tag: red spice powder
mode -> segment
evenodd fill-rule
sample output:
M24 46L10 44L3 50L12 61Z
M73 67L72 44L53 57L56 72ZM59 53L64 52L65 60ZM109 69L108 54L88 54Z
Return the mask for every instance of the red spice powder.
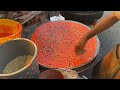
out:
M86 52L82 54L78 55L76 55L75 51L75 47L76 45L83 36L84 35L88 32L89 32L88 28L87 28L81 24L80 24L73 22L63 21L60 21L56 22L50 22L46 23L38 28L37 28L35 32L32 36L31 40L35 42L38 48L38 63L43 65L46 66L53 68L68 68L78 66L87 62L93 58L96 51L96 44L97 46L96 38L92 38L86 43L85 48Z

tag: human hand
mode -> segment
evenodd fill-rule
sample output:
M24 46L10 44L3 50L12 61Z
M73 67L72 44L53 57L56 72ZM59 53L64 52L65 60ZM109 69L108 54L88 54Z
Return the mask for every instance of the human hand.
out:
M87 41L85 38L82 38L75 47L75 50L76 54L81 54L85 52L84 48Z

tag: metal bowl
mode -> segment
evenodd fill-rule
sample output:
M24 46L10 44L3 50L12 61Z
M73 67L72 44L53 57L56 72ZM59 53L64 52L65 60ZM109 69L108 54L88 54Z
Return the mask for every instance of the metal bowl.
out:
M38 63L36 61L37 51L37 47L34 42L33 42L30 40L22 38L17 38L19 39L16 39L9 41L5 43L0 46L0 79L33 79L31 78L36 79L38 79L39 75L39 70ZM19 70L12 73L6 74L2 74L3 71L5 67L10 61L19 56L23 56L24 55L31 55L33 56L29 63L30 64L25 66Z
M52 69L49 69L43 72L39 75L39 79L64 79L64 75L60 72L56 70Z
M79 77L77 72L70 69L49 69L47 70L46 70L40 74L39 79L80 79L80 77Z

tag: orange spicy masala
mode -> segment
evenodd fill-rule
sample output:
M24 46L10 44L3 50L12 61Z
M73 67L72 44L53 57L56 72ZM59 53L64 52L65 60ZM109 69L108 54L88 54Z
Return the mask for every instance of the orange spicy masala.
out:
M59 21L55 22L48 22L37 28L33 35L32 36L31 40L35 42L38 48L38 58L37 56L38 62L39 64L52 68L67 68L79 66L86 63L87 62L92 59L93 59L94 55L96 51L96 47L97 43L96 38L94 37L87 41L86 45L85 46L85 50L86 52L82 54L78 55L76 55L75 50L75 46L83 36L84 35L89 32L89 29L85 26L79 23L64 21Z

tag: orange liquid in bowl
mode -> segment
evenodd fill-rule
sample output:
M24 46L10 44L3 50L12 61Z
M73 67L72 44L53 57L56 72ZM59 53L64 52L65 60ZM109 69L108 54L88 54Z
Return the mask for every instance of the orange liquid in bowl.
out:
M0 19L0 44L2 44L10 40L12 40L16 38L20 38L21 37L22 25L19 23L13 20L5 19Z
M0 33L0 38L6 37L9 36L10 36L14 33Z

